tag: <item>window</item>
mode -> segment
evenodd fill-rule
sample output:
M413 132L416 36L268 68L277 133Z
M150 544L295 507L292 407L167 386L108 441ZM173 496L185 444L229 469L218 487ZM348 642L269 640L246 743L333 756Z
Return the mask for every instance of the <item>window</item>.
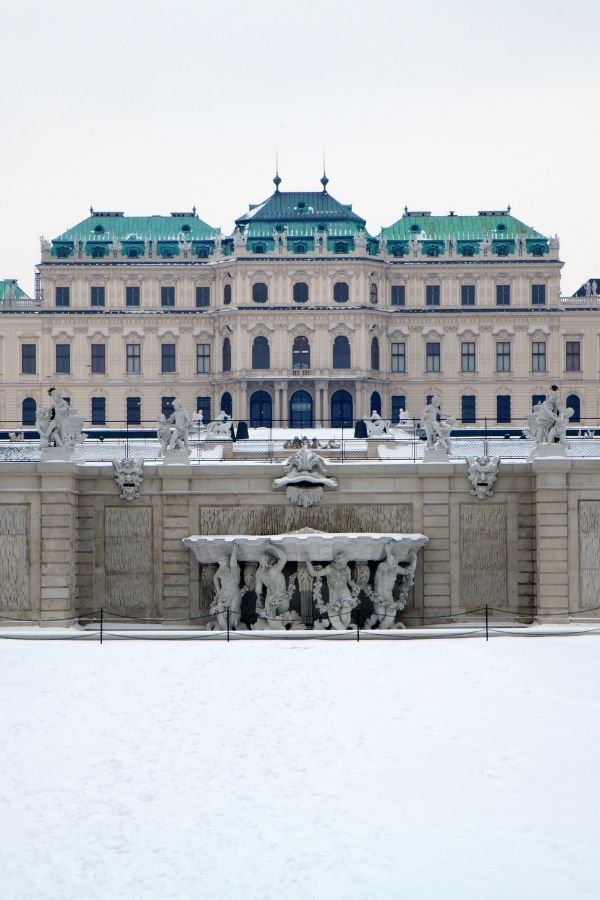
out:
M161 307L175 307L175 286L161 286Z
M426 306L440 306L440 285L426 285Z
M176 370L176 345L173 343L163 343L161 346L161 371L163 374L174 373Z
M208 307L210 304L210 286L196 286L196 307Z
M546 372L546 341L536 341L532 343L532 372Z
M351 352L349 340L346 336L341 335L334 338L333 349L333 363L332 367L335 369L343 369L351 367Z
M202 412L202 420L205 424L211 420L211 400L210 396L196 396L196 410L198 413Z
M70 287L55 287L55 303L56 307L70 307Z
M31 398L25 398L22 402L22 425L35 425L37 407L35 399Z
M376 283L371 283L369 291L369 299L371 304L377 304L378 300L378 287Z
M250 397L249 409L250 415L250 426L255 428L262 427L271 427L272 423L272 400L270 394L263 390L253 392Z
M545 395L532 395L532 409L538 404L542 404L545 400L547 395L543 394Z
M405 395L392 395L391 400L391 417L392 423L396 423L400 421L401 414L406 412L406 399Z
M210 373L210 344L206 343L198 343L196 346L196 370L198 374L203 374Z
M333 287L333 298L335 302L347 302L349 298L349 285L345 282L336 282Z
M293 284L293 300L296 302L307 302L309 298L309 288L307 283L301 282Z
M226 305L230 305L232 300L232 291L231 284L225 284L223 290L223 303Z
M441 347L440 342L426 342L426 372L440 372L441 368Z
M138 397L128 397L126 401L126 420L128 425L139 425L141 422L141 399Z
M91 344L91 374L105 374L106 369L105 360L105 343L100 344Z
M573 414L570 420L571 423L581 421L581 404L579 396L575 394L569 394L566 399L566 407L573 409Z
M258 336L253 340L252 351L252 369L270 369L270 350L267 338L263 336Z
M230 340L227 336L223 341L222 354L222 368L223 372L227 372L231 371L231 344Z
M126 307L140 307L140 286L126 286L125 293Z
M506 305L510 305L510 284L496 284L496 306Z
M266 245L263 243L256 243L253 248L253 252L257 254L265 254L266 252Z
M511 423L511 399L510 395L497 395L497 423Z
M405 306L405 285L391 285L391 305Z
M581 371L581 346L579 341L566 341L566 371Z
M381 415L382 411L381 397L378 391L374 391L371 395L369 407L368 406L369 410L374 411Z
M340 254L344 254L348 252L348 246L346 242L340 242L342 241L334 243L334 253ZM324 249L327 249L327 243L325 238L324 241Z
M475 372L476 368L475 343L473 342L461 342L461 372Z
M532 305L545 305L546 301L546 284L531 284L531 301Z
M106 401L104 397L92 397L91 402L91 421L92 425L106 425Z
M308 338L305 336L296 336L293 342L292 351L292 369L310 369L310 344Z
M55 369L56 373L69 374L71 368L70 364L71 350L70 344L56 344L56 365Z
M378 337L374 336L371 341L371 369L377 371L379 370L380 366L380 357Z
M21 370L23 374L36 374L36 350L37 352L36 344L21 344Z
M227 413L227 415L232 416L232 395L228 392L224 392L221 398L221 403L220 407L223 412Z
M141 372L141 345L138 343L126 345L126 372L129 374L137 374Z
M471 306L475 305L476 299L476 294L475 285L471 284L461 284L461 306Z
M511 344L507 341L496 342L496 372L511 372Z
M463 423L476 423L476 399L475 395L464 395L461 399L461 418Z
M90 303L91 307L105 307L105 286L91 286L90 291Z
M252 302L263 303L268 300L268 287L266 283L258 282L252 285Z
M405 373L406 367L405 342L393 342L391 345L391 372Z
M161 396L161 412L167 419L171 416L174 410L173 403L176 398L173 396Z

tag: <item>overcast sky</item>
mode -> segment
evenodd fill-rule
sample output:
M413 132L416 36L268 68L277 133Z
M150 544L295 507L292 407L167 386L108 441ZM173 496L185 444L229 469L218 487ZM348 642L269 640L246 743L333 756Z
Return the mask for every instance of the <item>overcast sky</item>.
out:
M560 234L564 293L571 293L590 276L600 276L598 248L600 135L598 39L600 4L594 0L454 0L345 0L276 0L209 2L202 0L104 0L99 4L56 0L46 4L25 0L0 0L2 39L0 104L1 156L0 277L18 277L23 287L32 292L34 267L39 258L39 234L51 238L88 216L89 205L140 216L196 207L201 218L229 233L236 217L271 193L276 150L284 190L318 190L325 149L330 193L342 202L352 202L372 233L400 218L404 205L441 214L511 207L514 215L546 234Z

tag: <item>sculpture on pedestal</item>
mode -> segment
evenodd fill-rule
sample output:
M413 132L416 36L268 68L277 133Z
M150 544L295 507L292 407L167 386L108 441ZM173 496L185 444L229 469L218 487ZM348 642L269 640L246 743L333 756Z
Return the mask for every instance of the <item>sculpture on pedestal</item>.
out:
M480 499L484 499L493 496L492 487L497 479L500 461L499 457L494 457L482 456L470 460L466 460L468 468L467 476L473 487L470 493Z
M73 453L76 445L82 442L85 436L81 430L83 423L83 417L78 414L77 410L73 409L57 388L53 387L48 390L52 405L38 410L36 418L36 427L40 434L40 445L44 455L48 457L47 451L60 448L60 458L66 458Z
M368 437L378 437L389 434L390 420L384 420L376 410L373 410L370 416L362 417L366 427Z
M566 434L568 424L575 410L565 406L560 398L558 386L552 385L549 394L544 401L535 405L527 420L526 434L536 445L529 458L552 455L565 456L567 447Z
M451 430L454 420L446 415L441 408L441 398L435 394L422 412L420 421L426 437L426 449L432 451L438 451L438 458L447 457L452 451L450 437Z
M299 506L306 508L319 502L322 498L324 488L337 488L337 483L336 479L328 477L326 461L309 447L308 441L303 441L301 447L283 463L284 475L273 481L273 488L285 487L287 499Z
M238 563L237 545L234 541L232 552L229 556L223 555L218 561L218 566L213 579L215 591L215 595L209 611L216 616L218 627L223 630L228 628L235 629L239 626L240 620L242 595L240 585L240 567Z
M222 439L227 438L231 439L231 417L226 412L221 411L215 420L208 423L206 427L207 437L218 437Z
M174 399L173 404L173 411L168 418L163 414L158 416L157 434L162 454L166 461L173 461L176 457L177 461L189 459L189 436L193 423L191 418L186 411L180 399Z

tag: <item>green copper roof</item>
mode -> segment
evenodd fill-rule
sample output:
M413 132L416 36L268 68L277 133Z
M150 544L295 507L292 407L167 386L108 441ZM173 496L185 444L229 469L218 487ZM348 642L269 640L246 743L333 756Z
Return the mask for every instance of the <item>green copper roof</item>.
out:
M83 241L87 242L130 241L156 240L177 241L183 238L187 240L212 240L219 230L210 226L199 218L195 213L173 214L169 216L155 215L143 217L135 217L125 216L121 213L94 213L88 218L54 238L54 242Z
M451 237L457 240L472 240L479 241L489 237L493 240L512 239L520 235L530 239L545 239L543 235L506 212L500 213L472 215L457 215L437 216L406 213L391 226L382 228L381 234L388 240L408 240L415 238L422 240L440 240Z
M281 192L277 189L268 199L259 204L250 207L249 211L236 220L236 226L259 222L278 224L284 224L304 222L310 223L313 229L320 223L341 222L353 224L354 229L365 226L365 220L352 211L351 205L345 205L336 200L324 190L319 192Z
M0 301L5 301L26 298L28 299L28 296L19 286L16 279L0 279Z

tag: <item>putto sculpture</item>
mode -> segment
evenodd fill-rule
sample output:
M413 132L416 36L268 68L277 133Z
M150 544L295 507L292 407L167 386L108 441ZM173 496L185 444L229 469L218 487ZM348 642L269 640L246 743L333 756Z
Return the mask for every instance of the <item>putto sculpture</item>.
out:
M467 476L472 486L471 495L475 496L480 499L484 499L493 496L492 488L497 478L500 461L499 457L494 457L482 456L472 459L466 459L468 469Z
M193 421L184 408L182 402L176 398L173 402L173 411L168 417L163 414L159 415L157 429L157 436L165 462L177 462L189 460L190 451L189 442L189 436L193 425Z
M528 417L525 432L529 439L535 442L535 446L528 459L538 458L544 456L566 456L567 452L566 434L569 421L573 415L574 411L571 407L566 407L560 398L558 386L552 385L549 393L544 401L536 404Z
M127 501L133 501L139 497L139 489L143 481L143 467L144 463L143 459L125 458L119 461L113 461L113 465L115 472L114 479L121 491L120 498Z
M446 461L452 450L450 435L454 420L441 410L441 398L435 394L422 412L420 420L426 439L426 446L424 456L424 461Z
M231 439L231 416L222 410L215 420L208 423L206 427L207 438Z
M390 420L384 420L376 410L373 410L369 416L363 418L367 431L367 437L380 437L384 435L389 435Z
M38 410L35 423L40 435L40 445L42 453L42 459L67 459L73 454L75 447L83 441L86 435L82 434L83 417L79 415L77 410L71 408L70 403L57 388L51 387L48 391L51 401L50 406Z
M303 441L301 447L283 463L284 475L274 480L273 485L275 489L286 487L286 498L298 506L306 508L314 505L322 500L324 488L333 489L338 487L336 479L328 476L326 463L324 459L310 448L308 441Z

